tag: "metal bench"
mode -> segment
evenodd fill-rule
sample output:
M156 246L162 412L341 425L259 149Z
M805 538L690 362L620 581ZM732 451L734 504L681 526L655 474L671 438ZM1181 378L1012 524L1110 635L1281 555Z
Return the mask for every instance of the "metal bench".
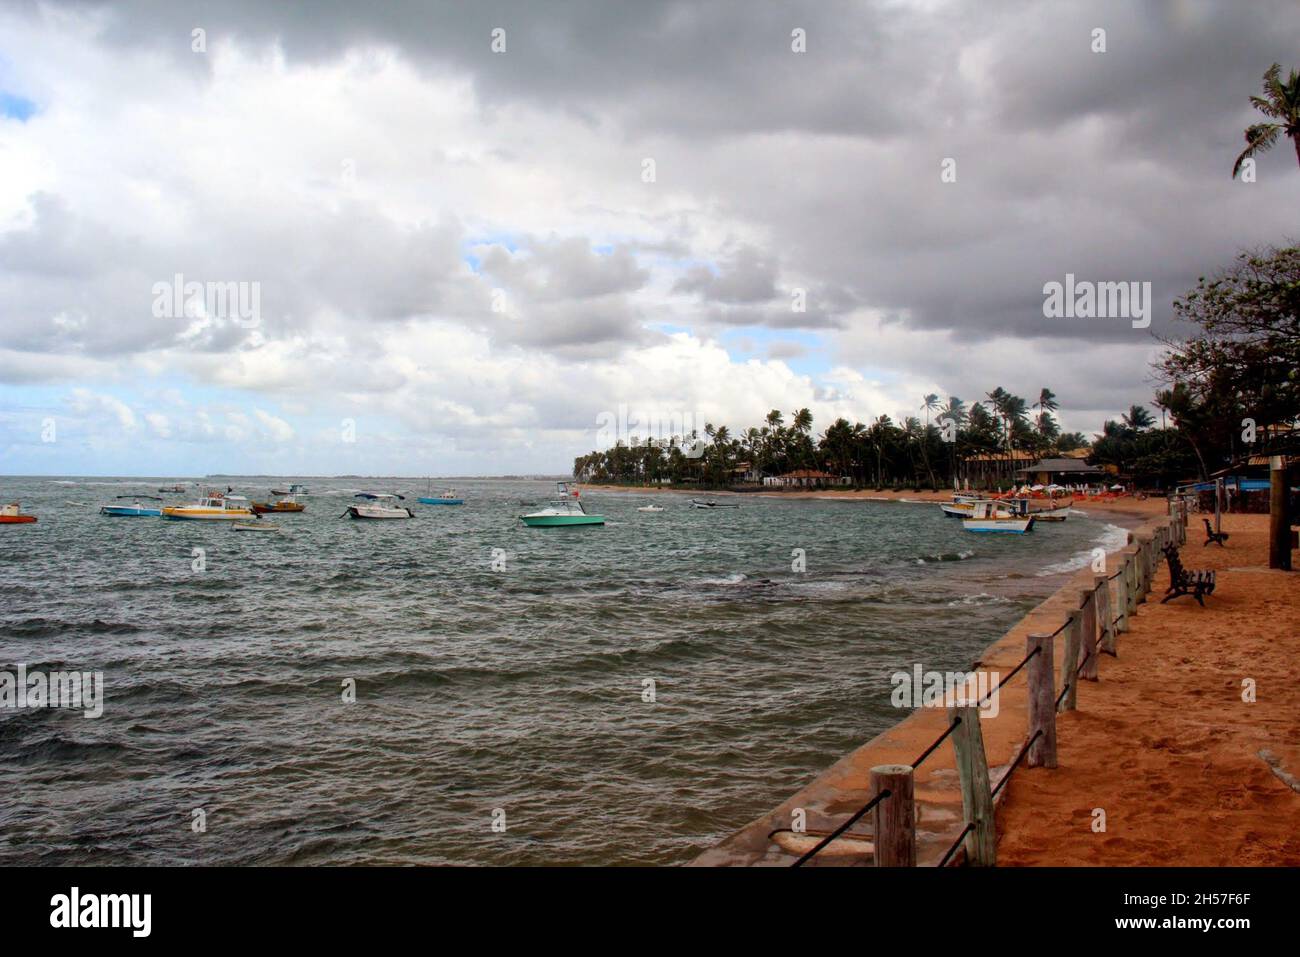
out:
M1199 604L1204 607L1203 595L1213 594L1216 583L1215 572L1211 570L1193 571L1186 569L1182 564L1177 548L1168 544L1162 550L1168 563L1170 585L1161 604L1183 595L1192 595Z
M1206 533L1206 538L1203 547L1213 542L1219 544L1221 548L1229 538L1229 534L1225 532L1215 532L1208 518L1204 518L1203 521L1205 525Z

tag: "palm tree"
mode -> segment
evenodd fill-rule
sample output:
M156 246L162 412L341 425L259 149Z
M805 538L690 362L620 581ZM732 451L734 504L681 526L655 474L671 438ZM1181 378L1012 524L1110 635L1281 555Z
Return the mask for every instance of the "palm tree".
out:
M810 432L813 424L813 416L809 409L803 407L793 414L792 423L792 428L799 433L806 434Z
M923 404L920 408L926 413L926 428L929 429L930 419L930 413L939 409L939 395L933 394L926 394L923 398Z
M1295 149L1298 163L1300 163L1300 73L1292 70L1284 83L1280 78L1281 66L1275 62L1266 72L1263 79L1263 97L1253 96L1249 100L1258 111L1278 122L1257 123L1247 127L1244 134L1247 146L1237 158L1231 176L1236 177L1246 159L1270 149L1283 133L1292 139Z
M1154 425L1154 419L1145 407L1134 404L1122 417L1123 424L1134 431L1141 431Z

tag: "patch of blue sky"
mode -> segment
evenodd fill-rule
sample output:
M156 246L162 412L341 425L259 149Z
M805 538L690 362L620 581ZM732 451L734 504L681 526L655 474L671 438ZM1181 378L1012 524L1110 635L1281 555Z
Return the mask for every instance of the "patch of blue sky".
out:
M825 351L825 345L818 334L804 330L776 329L758 326L732 328L721 335L722 343L732 361L741 362L754 358L768 359L775 348L778 358L794 371L800 374L815 375L829 371L832 366ZM803 349L802 355L780 355L781 344L794 344Z
M21 122L25 122L37 112L37 104L31 100L21 96L0 90L0 116L15 119Z
M461 241L461 259L468 264L473 272L477 274L481 272L481 258L473 251L479 247L495 245L503 247L512 253L518 252L522 244L520 237L514 234L503 232L490 232L482 234L469 236Z

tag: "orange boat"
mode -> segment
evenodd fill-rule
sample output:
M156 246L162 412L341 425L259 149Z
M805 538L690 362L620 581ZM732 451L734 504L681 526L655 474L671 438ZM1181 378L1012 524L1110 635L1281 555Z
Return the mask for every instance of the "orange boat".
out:
M0 524L24 524L33 523L37 521L35 516L20 514L19 503L11 503L0 507Z
M253 503L252 508L255 513L260 514L296 513L305 511L305 506L301 503L282 501L284 500L273 503Z

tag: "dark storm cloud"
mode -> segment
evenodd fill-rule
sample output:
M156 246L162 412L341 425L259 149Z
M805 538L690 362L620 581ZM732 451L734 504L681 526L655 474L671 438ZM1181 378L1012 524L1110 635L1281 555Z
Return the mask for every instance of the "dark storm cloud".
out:
M686 276L678 287L700 295L706 321L720 325L834 326L853 305L897 317L919 329L955 329L965 342L993 334L1146 344L1124 323L1051 321L1043 316L1043 284L1074 274L1082 280L1151 282L1155 300L1153 331L1165 330L1171 298L1242 247L1283 240L1295 224L1296 169L1282 146L1262 159L1258 184L1233 183L1228 176L1261 74L1273 60L1296 66L1300 25L1293 0L1250 3L1175 2L906 4L733 2L358 3L268 4L246 0L218 4L138 0L110 5L73 3L103 15L103 41L128 49L164 50L186 69L205 70L206 61L189 53L190 30L203 26L210 41L278 42L290 64L328 60L359 44L391 45L431 72L469 77L484 109L516 103L585 119L617 141L658 143L681 155L662 166L665 187L694 197L701 206L686 218L699 229L712 217L758 224L771 248L752 245L749 264L723 260ZM636 284L637 270L626 258L619 273L580 250L575 263L555 263L553 297L539 286L532 338L564 344L566 322L603 342L637 339L637 317L617 295ZM779 299L794 284L786 272L842 291L842 303L798 316ZM380 312L420 308L433 297L416 293L375 305ZM807 53L791 52L791 29L806 29ZM955 158L957 182L940 182L940 161ZM506 53L490 52L491 30L505 29ZM1095 28L1106 30L1106 53L1092 52ZM570 313L553 304L567 298L583 304Z

